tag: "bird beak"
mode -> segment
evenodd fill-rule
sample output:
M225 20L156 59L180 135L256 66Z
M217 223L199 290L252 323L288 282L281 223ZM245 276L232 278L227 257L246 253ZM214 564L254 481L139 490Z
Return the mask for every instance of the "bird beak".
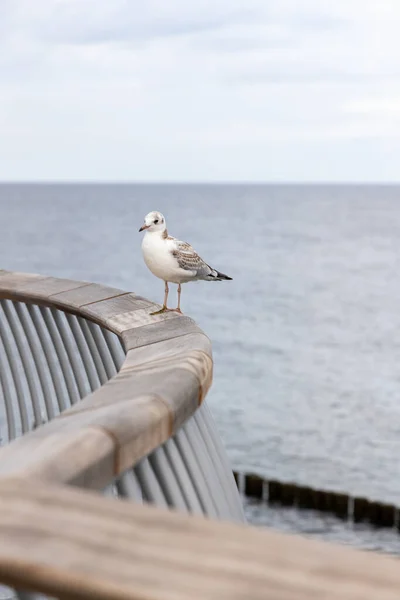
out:
M146 224L142 225L140 229L139 228L139 232L143 232L142 231L149 228L149 225L144 225Z

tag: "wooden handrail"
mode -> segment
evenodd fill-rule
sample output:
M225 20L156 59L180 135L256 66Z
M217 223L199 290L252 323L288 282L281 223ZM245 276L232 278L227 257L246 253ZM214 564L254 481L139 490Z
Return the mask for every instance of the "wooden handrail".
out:
M0 271L0 298L37 304L60 309L88 319L117 334L121 339L127 354L120 372L107 383L55 419L0 449L0 477L15 475L61 483L70 483L100 490L117 476L172 436L196 410L206 395L212 380L212 354L210 341L193 320L174 312L150 316L156 305L137 295L101 285L43 276Z
M71 483L87 488L101 489L121 473L168 439L195 412L208 390L212 377L212 354L209 340L191 319L172 313L153 317L149 315L155 305L137 295L94 284L0 271L0 298L48 306L84 317L114 332L121 338L127 354L120 372L107 383L53 420L0 449L0 581L17 589L38 591L65 600L227 600L307 600L311 598L329 600L398 600L400 585L399 561L389 557L241 525L235 525L105 498L90 491L69 487Z
M393 558L252 527L214 521L200 517L191 517L163 509L104 498L92 492L11 478L0 480L0 580L13 587L38 591L66 600L208 600L308 600L312 598L328 600L398 600L400 579L399 561Z

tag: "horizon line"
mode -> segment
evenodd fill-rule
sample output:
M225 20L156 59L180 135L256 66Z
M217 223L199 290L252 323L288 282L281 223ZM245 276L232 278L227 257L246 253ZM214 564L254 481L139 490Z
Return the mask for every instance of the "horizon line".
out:
M380 186L393 186L400 185L400 180L386 181L373 180L373 181L354 180L332 181L328 180L320 181L307 180L303 181L265 180L218 180L214 181L210 180L203 181L189 180L191 181L179 180L152 180L112 180L78 179L74 180L70 179L65 180L61 179L19 180L0 180L0 185L150 185L173 185L220 186L260 185L303 186L367 186L371 185Z

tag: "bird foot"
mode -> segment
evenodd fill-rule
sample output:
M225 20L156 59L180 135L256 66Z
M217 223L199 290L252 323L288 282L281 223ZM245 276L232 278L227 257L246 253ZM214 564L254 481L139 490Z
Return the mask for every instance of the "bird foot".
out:
M176 312L180 314L183 314L179 307L174 309L170 308L168 308L164 305L160 310L150 313L148 313L152 316L160 314L167 312Z
M163 306L160 310L150 313L151 316L161 314L165 312L169 311L172 309L168 309L167 306L163 305Z

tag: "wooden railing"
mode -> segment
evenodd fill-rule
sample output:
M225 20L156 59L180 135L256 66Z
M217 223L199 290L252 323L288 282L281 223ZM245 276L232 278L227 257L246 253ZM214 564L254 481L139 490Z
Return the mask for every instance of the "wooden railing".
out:
M69 487L10 479L0 480L0 579L12 586L39 590L50 595L69 600L207 600L398 600L400 587L399 561L389 557L357 551L348 548L249 527L211 520L196 516L186 516L166 510L103 498L93 492L77 491Z
M20 597L31 597L24 590L45 593L62 599L147 600L276 600L336 599L347 600L393 600L398 598L400 587L400 563L395 559L254 528L107 498L87 489L100 490L168 439L194 414L204 398L212 380L212 359L210 341L191 319L172 313L154 317L149 315L155 305L136 295L98 285L4 272L0 273L0 298L52 307L94 322L118 335L127 353L122 368L109 381L49 422L11 442L0 450L0 582L22 591Z
M0 298L32 303L59 309L92 321L117 334L122 341L127 354L120 371L104 385L55 419L14 441L0 450L0 475L22 475L60 483L72 483L100 490L117 476L172 436L202 402L212 382L212 358L210 341L191 319L172 312L154 316L148 315L156 306L140 296L100 285L3 271L0 275Z

